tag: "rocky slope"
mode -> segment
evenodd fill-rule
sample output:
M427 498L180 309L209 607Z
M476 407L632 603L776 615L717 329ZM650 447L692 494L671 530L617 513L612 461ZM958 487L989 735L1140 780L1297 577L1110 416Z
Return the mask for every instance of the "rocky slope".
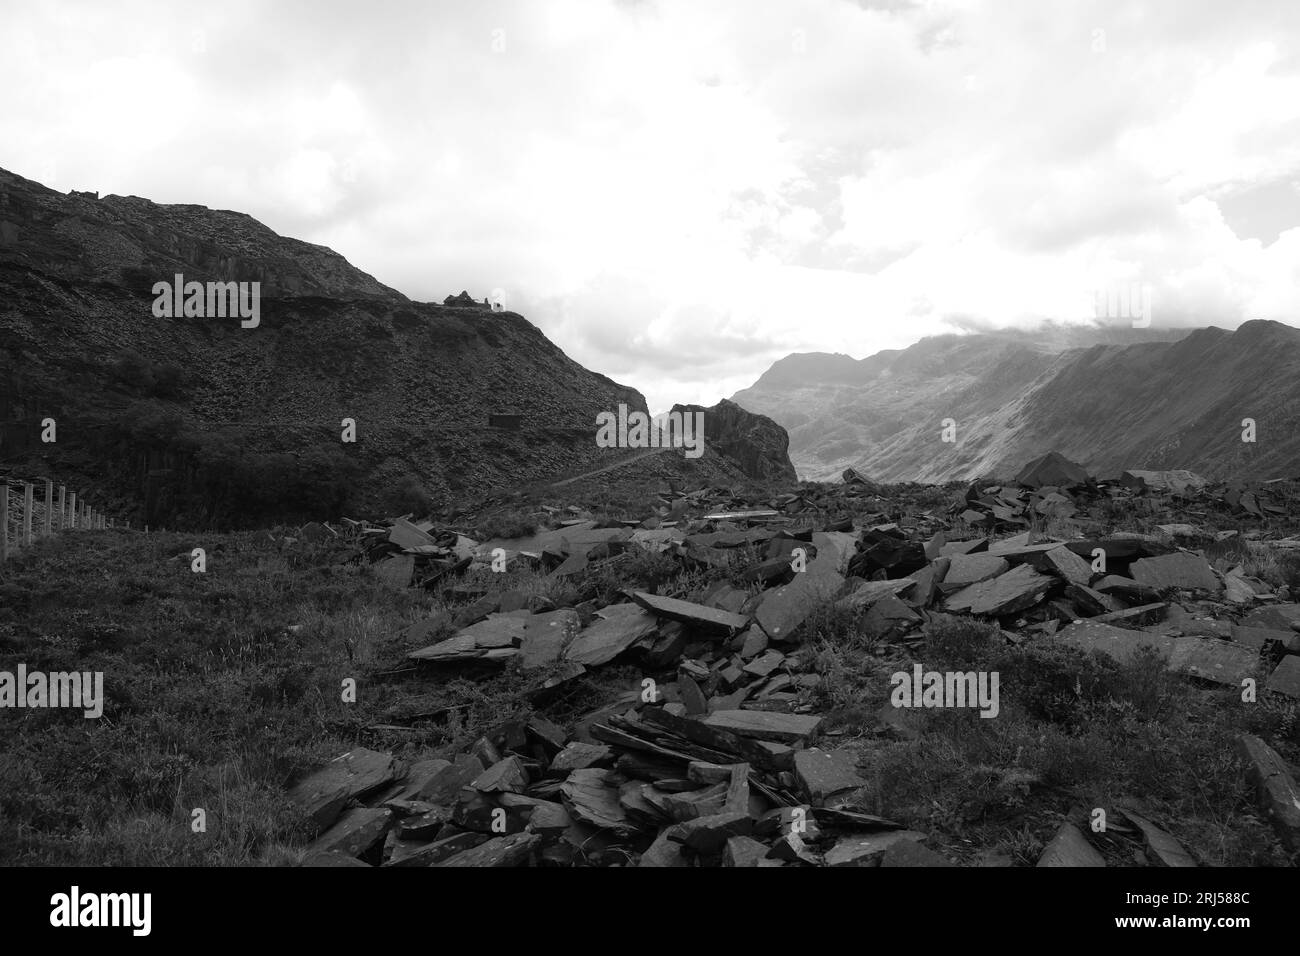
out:
M0 170L0 423L0 460L11 468L66 475L128 501L145 492L153 519L219 520L281 511L300 501L304 510L379 507L399 487L413 505L607 463L612 457L593 442L595 415L620 404L645 411L642 395L576 364L523 317L454 299L450 305L413 302L357 269L331 250L277 235L246 215L191 206L163 206L135 197L64 195ZM261 282L260 325L242 329L238 318L156 318L151 288L180 272L187 280ZM488 427L489 414L521 415L517 429ZM57 421L57 443L40 442L40 422L49 416ZM356 420L356 442L340 441L345 417Z
M790 432L792 460L803 478L831 478L850 466L877 480L943 481L991 474L1009 475L1025 460L1055 448L1099 474L1117 473L1121 468L1188 468L1206 475L1267 478L1293 474L1300 443L1292 423L1299 403L1300 330L1276 322L1252 321L1235 331L1098 328L1069 330L1051 325L1029 334L997 333L926 338L906 350L884 351L861 360L817 353L790 356L774 364L754 385L732 397L744 407L770 416ZM1256 442L1242 442L1242 419L1256 420ZM943 442L944 419L953 419L956 441Z

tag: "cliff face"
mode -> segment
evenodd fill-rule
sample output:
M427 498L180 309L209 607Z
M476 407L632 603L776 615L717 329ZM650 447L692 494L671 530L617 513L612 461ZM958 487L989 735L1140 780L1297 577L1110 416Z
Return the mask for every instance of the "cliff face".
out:
M749 412L732 401L724 399L711 408L695 405L675 405L671 411L687 414L703 413L706 455L717 454L731 459L746 476L759 482L786 483L796 481L795 470L788 455L789 437L785 430L769 417Z
M146 490L156 520L252 521L243 508L288 516L297 497L308 511L392 507L385 499L399 485L435 506L462 493L491 491L600 461L593 425L597 412L623 405L645 411L642 395L576 364L521 315L468 305L411 302L323 247L281 237L246 215L191 206L160 206L139 198L66 196L0 170L0 422L0 463L76 477L127 502ZM261 282L260 324L244 329L238 318L157 318L152 286L179 273L188 281ZM40 421L48 416L57 420L57 443L39 442ZM488 427L492 414L519 415L518 429ZM250 499L241 482L278 487ZM355 442L342 441L343 419L355 420Z

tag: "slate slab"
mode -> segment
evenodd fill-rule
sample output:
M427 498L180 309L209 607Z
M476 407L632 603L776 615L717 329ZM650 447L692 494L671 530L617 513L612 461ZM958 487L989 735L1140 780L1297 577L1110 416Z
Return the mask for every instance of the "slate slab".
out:
M749 625L749 619L743 616L674 598L655 595L644 592L634 592L631 596L636 603L657 616L683 622L700 628L717 632L730 633L744 629Z
M1085 651L1097 651L1121 663L1130 663L1143 648L1151 648L1166 657L1172 653L1175 641L1171 636L1124 629L1091 620L1077 621L1058 631L1052 639Z
M1185 636L1176 639L1169 659L1169 669L1175 672L1234 686L1240 686L1242 679L1251 675L1259 661L1257 652L1250 648L1231 642L1206 638Z
M1206 560L1197 554L1181 553L1138 559L1131 564L1130 573L1134 580L1158 590L1166 588L1197 589L1218 593L1223 586Z
M1247 778L1255 788L1258 801L1266 816L1273 825L1283 843L1292 852L1300 852L1300 790L1285 763L1277 753L1259 738L1252 735L1243 735L1237 738L1238 753L1246 765Z
M705 725L730 732L744 737L783 743L803 742L814 733L823 718L817 716L748 710L718 710L703 720Z
M1286 655L1273 671L1267 682L1266 687L1268 691L1296 699L1300 699L1300 656Z
M348 801L394 782L401 773L401 765L392 755L363 748L357 748L336 758L324 767L303 779L289 790L289 797L307 812L318 827L327 827L335 820Z
M1098 851L1094 849L1080 830L1068 822L1064 822L1061 826L1056 835L1044 850L1035 866L1042 867L1106 867L1105 860Z
M996 578L969 586L949 596L944 602L945 610L962 611L976 615L1000 616L1028 608L1039 601L1053 584L1055 579L1037 572L1027 564L1023 564Z
M629 603L612 605L597 612L598 620L580 632L564 653L565 659L589 666L595 666L607 663L626 651L642 639L654 633L658 625L658 618L637 604Z

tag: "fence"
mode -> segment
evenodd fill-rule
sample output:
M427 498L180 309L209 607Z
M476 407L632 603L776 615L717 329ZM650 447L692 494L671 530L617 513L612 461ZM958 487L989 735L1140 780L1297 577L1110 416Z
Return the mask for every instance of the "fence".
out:
M109 518L76 492L69 492L64 485L55 486L53 480L17 481L0 478L0 562L7 560L10 554L22 548L30 547L36 539L69 530L86 529L101 529L115 526L115 521Z

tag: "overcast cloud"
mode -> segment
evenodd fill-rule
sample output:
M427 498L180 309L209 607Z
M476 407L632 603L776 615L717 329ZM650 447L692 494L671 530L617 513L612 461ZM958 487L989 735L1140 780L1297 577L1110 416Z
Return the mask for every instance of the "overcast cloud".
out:
M1205 0L1086 2L650 2L563 0L458 3L224 2L193 10L183 3L34 3L0 2L0 166L50 185L246 211L278 232L326 245L411 298L434 301L465 288L480 299L495 288L578 362L641 390L656 410L680 400L710 404L750 384L774 359L796 351L840 351L859 357L959 327L1093 318L1093 289L1149 282L1154 323L1235 325L1254 317L1300 324L1300 3Z

